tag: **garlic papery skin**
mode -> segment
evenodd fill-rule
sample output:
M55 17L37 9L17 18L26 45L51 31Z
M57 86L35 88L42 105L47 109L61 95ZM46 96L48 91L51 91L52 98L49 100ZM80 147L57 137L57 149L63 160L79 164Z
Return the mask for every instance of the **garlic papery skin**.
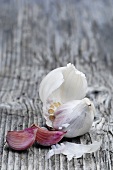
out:
M46 120L46 123L47 125L52 127L51 121L49 119L50 113L49 115L50 106L54 104L52 103L60 103L61 105L73 100L80 100L84 98L86 94L87 88L87 81L85 75L81 72L77 70L74 66L74 65L69 63L66 67L62 67L55 69L46 75L46 76L42 81L40 85L39 91L39 95L43 104L43 115ZM53 114L56 110L56 107L54 111ZM53 116L54 118L54 113Z
M94 118L95 112L95 108L93 104L88 98L85 98L81 100L76 100L68 102L62 105L58 108L54 114L55 118L53 122L52 123L53 128L66 131L68 132L64 136L70 138L80 136L84 134L89 131L92 125Z
M91 153L96 151L99 150L100 147L102 143L100 140L100 142L94 141L93 143L88 145L80 144L73 143L69 142L66 142L58 144L51 146L52 149L50 150L46 156L46 159L48 159L52 156L56 154L61 154L61 153L67 156L67 159L70 161L73 157L75 158L79 158L86 153Z

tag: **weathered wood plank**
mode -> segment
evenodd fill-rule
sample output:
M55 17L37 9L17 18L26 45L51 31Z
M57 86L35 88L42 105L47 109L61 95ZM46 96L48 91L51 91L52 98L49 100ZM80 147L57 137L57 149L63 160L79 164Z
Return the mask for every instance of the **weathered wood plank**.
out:
M42 1L38 0L30 1L32 0L8 1L7 0L0 3L0 166L1 170L45 170L88 170L92 169L97 170L112 170L113 164L113 98L113 76L112 72L113 62L113 40L112 36L113 32L113 2L109 0L107 1L102 0L98 1L88 0L84 1L53 0ZM5 136L8 130L22 129L34 123L44 126L45 122L42 118L41 113L42 105L39 98L38 89L43 76L56 67L64 66L69 62L73 63L77 68L85 73L88 80L89 87L87 96L92 99L96 107L97 113L95 118L98 122L92 128L90 132L81 137L76 139L72 139L72 141L79 141L82 143L90 143L96 140L102 139L102 145L101 150L93 154L87 154L79 159L73 159L69 162L65 156L61 155L56 155L46 162L45 157L49 149L36 145L32 146L28 151L22 152L16 152L11 150L4 144L5 140Z

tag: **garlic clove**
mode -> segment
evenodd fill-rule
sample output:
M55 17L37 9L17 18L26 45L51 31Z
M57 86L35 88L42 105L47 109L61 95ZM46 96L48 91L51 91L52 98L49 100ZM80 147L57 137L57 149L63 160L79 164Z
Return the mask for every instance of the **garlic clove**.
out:
M38 127L38 130L36 136L36 141L41 145L46 146L50 146L57 143L62 139L66 132L60 131L50 131L40 127Z
M36 135L38 129L37 126L33 125L29 128L24 129L26 130L16 131L8 131L6 136L6 140L8 144L12 149L17 150L25 150L29 148L31 146L32 146L35 141Z
M67 134L66 132L65 137L69 137L70 138L80 136L88 132L90 129L92 125L94 118L95 112L95 108L93 104L88 98L85 98L81 100L76 100L68 102L59 107L54 114L55 118L53 122L52 121L54 130L55 129L58 129L63 131L63 130L67 131Z

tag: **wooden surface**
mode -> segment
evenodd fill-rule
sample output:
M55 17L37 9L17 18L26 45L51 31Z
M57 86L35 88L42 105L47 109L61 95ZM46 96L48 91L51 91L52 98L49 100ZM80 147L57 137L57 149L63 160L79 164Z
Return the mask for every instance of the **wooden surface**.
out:
M0 3L0 166L1 170L113 170L113 101L112 99L113 93L113 0L94 0L69 0L36 0L32 1L28 0L16 0L6 1L1 0ZM22 152L16 152L11 150L4 144L5 140L5 136L8 130L19 130L29 126L33 123L43 126L45 123L41 116L42 106L38 93L39 85L43 77L51 70L57 67L64 66L69 62L73 63L79 70L84 72L87 78L89 87L87 96L95 103L97 114L96 112L95 121L97 121L90 132L79 138L70 141L89 144L96 140L102 140L102 145L99 151L95 153L85 155L79 159L72 159L69 163L64 155L60 155L54 156L46 162L45 157L49 149L48 147L42 147L36 144L26 151Z

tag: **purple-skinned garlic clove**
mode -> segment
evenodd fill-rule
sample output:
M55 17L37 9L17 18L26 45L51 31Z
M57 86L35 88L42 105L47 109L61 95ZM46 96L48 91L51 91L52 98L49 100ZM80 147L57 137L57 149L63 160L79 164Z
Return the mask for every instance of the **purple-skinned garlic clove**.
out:
M36 142L37 142L41 145L46 146L50 146L59 142L64 136L66 132L60 131L50 131L40 127L38 127L38 129L36 137Z
M38 128L37 126L33 124L30 128L27 128L23 130L19 131L8 131L6 136L6 140L8 144L12 149L17 150L25 150L32 146L35 141L36 137L36 135Z

